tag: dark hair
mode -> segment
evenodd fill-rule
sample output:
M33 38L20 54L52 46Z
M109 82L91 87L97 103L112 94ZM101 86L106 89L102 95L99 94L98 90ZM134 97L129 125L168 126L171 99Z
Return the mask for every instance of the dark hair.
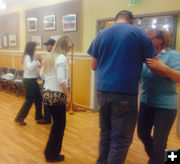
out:
M54 46L54 45L56 41L57 40L51 39L48 40L48 41L43 44L47 46L49 45Z
M31 41L27 43L24 51L22 62L23 64L24 55L29 55L31 59L32 60L33 60L33 56L35 51L35 48L37 44L34 42Z
M134 19L133 16L132 12L131 12L127 10L123 10L118 13L117 14L115 18L115 21L119 19L120 18L124 18L128 20L133 20Z

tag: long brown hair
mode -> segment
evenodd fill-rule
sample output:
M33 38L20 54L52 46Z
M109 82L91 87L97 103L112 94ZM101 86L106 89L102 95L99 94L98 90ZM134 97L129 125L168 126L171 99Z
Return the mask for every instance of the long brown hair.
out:
M25 55L29 55L31 59L32 60L33 60L34 52L35 54L35 49L37 44L35 42L29 41L31 42L27 42L23 55L22 62L23 65L23 60Z

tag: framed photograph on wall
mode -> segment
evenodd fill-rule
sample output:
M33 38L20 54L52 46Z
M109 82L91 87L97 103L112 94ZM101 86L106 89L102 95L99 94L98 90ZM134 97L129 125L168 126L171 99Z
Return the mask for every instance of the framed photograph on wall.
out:
M27 18L27 24L28 32L36 32L37 30L37 18Z
M62 17L63 32L67 32L76 31L76 14L69 14Z
M55 30L55 15L47 15L49 16L44 16L44 30Z
M32 41L35 42L36 42L37 46L36 45L36 49L41 49L42 45L41 47L42 43L41 45L41 36L39 35L35 36L32 36Z
M2 48L8 48L8 34L3 34L1 38L1 44Z
M9 34L9 40L8 38L9 42L9 47L17 47L17 35L15 34Z

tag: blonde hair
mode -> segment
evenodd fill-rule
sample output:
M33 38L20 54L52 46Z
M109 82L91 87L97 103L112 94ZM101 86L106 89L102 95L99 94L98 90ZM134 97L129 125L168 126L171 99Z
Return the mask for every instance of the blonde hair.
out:
M61 36L56 42L51 52L52 53L48 55L44 58L43 63L43 68L45 73L47 74L53 71L54 71L54 66L56 57L60 55L60 54L66 56L68 52L69 52L73 45L72 41L69 36L65 35L63 36Z
M148 34L153 34L157 37L156 38L164 40L163 41L162 47L163 49L167 49L171 46L172 40L172 38L170 32L162 28L156 28L154 29L147 29L146 32Z

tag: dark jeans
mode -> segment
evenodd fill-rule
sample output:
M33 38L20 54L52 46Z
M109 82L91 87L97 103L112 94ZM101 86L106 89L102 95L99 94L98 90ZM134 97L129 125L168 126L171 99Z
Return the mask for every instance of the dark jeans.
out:
M137 96L135 95L122 94L118 93L101 92L97 92L99 109L100 129L100 137L99 156L97 162L97 164L123 164L125 160L128 150L129 147L132 141L134 131L137 118Z
M143 103L140 103L140 107L138 119L138 124L137 128L139 137L142 141L145 147L146 152L150 158L149 163L150 164L164 164L165 156L165 151L167 143L169 133L174 121L176 116L177 110L173 109L156 108ZM151 132L153 127L154 127L153 136L151 136Z
M49 137L45 150L44 154L46 159L51 160L56 159L59 155L61 151L63 138L64 134L65 127L66 121L66 106L64 105L57 105L55 106L48 106L51 112L53 120L53 123Z
M25 101L23 105L17 115L15 119L16 120L23 121L25 119L29 112L31 107L32 107L32 104L35 103L36 110L35 115L35 119L38 120L42 119L43 118L42 115L42 96L41 96L39 84L37 83L37 79L35 78L30 79L24 78L23 80L25 91Z
M47 107L49 106L44 104L44 118L47 122L51 123L51 112L49 107Z

